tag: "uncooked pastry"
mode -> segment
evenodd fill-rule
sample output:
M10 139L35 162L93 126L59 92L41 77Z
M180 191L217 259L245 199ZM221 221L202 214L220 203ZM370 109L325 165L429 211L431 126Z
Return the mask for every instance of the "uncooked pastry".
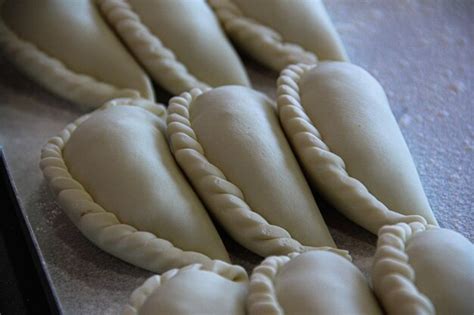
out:
M245 247L262 256L291 253L308 250L308 246L335 246L300 168L280 127L273 102L262 94L246 87L226 86L203 92L199 88L171 99L169 107L168 130L172 150L178 162L207 207L232 237Z
M53 138L43 147L40 166L59 204L72 221L88 239L105 251L135 265L158 273L193 263L210 264L212 259L229 260L227 253L206 211L174 161L164 134L165 125L164 120L165 110L163 106L144 100L119 99L110 102L92 114L83 116L68 126L57 136Z
M342 43L331 21L321 0L300 0L296 1L280 0L209 0L210 5L212 6L228 34L240 47L262 63L278 72L290 64L301 63L313 64L318 60L337 60L344 61L348 58Z
M400 223L395 225L383 227L379 232L379 237L372 272L372 280L374 288L388 315L409 314L437 314L441 315L458 314L474 315L474 245L462 235L454 231L417 223Z
M350 63L336 62L321 62L317 66L293 65L283 71L278 81L278 105L280 120L287 135L316 189L320 190L335 207L353 221L375 234L382 225L416 221L436 223L423 189L410 153L391 111L384 91L377 81L364 70Z
M89 0L76 1L50 0L41 1L33 0L0 0L0 45L6 56L30 77L48 89L64 98L88 107L97 107L109 100L120 97L139 97L154 100L154 94L150 80L102 19L95 5Z
M219 262L208 266L196 264L169 271L160 276L154 275L132 293L130 300L123 310L123 315L193 315L197 314L216 315L245 315L245 301L248 289L248 278L244 269L235 265L233 269L229 269L230 265Z
M253 271L250 281L249 296L247 302L247 308L249 315L262 315L323 314L327 315L350 314L356 315L383 314L364 276L347 258L329 250L316 250L300 254L291 254L287 256L273 256L266 259Z
M212 11L204 0L98 0L101 11L137 58L158 83L172 93L176 95L194 88L200 88L232 84L250 85L244 68L236 52L228 41Z

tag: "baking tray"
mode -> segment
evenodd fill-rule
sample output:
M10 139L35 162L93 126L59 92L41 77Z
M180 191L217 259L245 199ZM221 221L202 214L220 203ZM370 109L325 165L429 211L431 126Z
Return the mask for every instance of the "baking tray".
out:
M454 229L474 241L473 183L474 128L473 124L474 74L472 61L474 20L474 1L372 1L338 0L326 2L328 10L345 44L352 61L371 72L384 86L395 115L417 165L424 188L441 226ZM50 94L18 72L2 58L0 62L0 144L4 146L5 157L17 192L18 201L37 244L35 250L56 294L58 306L67 314L116 314L126 302L132 290L143 282L151 273L123 262L103 252L85 239L54 202L38 167L41 146L51 137L57 134L68 123L85 113L73 105ZM339 247L350 250L356 265L367 275L371 264L376 238L344 218L318 198L324 216ZM274 98L276 74L246 59L245 63L255 88ZM242 264L249 270L260 260L224 236L225 242L235 262ZM159 93L162 102L166 102L166 93Z
M0 223L0 278L2 282L0 289L0 314L29 314L38 313L57 314L61 313L54 287L46 270L43 258L31 226L26 218L27 214L19 205L15 187L12 181L3 152L4 148L0 147L0 204L2 211L2 219Z

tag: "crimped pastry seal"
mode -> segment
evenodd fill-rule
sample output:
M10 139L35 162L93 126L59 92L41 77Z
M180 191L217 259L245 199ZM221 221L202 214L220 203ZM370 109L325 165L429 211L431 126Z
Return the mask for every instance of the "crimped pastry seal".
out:
M295 253L285 256L273 256L266 259L254 269L251 276L247 308L249 315L261 315L336 314L383 314L364 276L350 261L350 257L343 255L330 249L324 250L319 249L301 254Z
M152 276L133 292L128 303L123 310L123 315L192 315L196 314L217 315L223 314L230 315L245 315L245 301L248 289L248 280L246 271L236 266L231 269L228 264L218 262L210 265L195 264L178 269L173 269L161 275Z
M181 167L213 216L220 222L231 236L245 247L262 256L300 252L321 246L335 246L299 166L279 125L273 102L262 94L248 88L235 86L227 86L205 91L196 89L170 100L168 122L168 131L172 151Z
M382 225L414 221L436 223L423 189L410 153L391 111L385 93L377 81L364 70L352 64L340 62L322 62L317 65L292 65L282 71L277 84L277 101L280 120L287 136L315 188L323 193L326 198L340 211L350 219L375 234Z
M270 1L236 0L209 0L210 3L228 35L239 47L263 64L279 72L290 64L300 63L313 64L319 60L337 60L344 61L348 58L342 43L331 21L321 0L301 0L297 1L275 0Z
M103 250L127 262L158 273L194 263L208 265L213 263L212 259L229 260L228 255L206 211L174 161L166 140L164 118L166 114L164 107L145 100L117 99L108 103L98 110L82 117L67 126L58 136L51 138L42 150L40 165L44 175L60 206L85 236Z
M67 2L60 0L49 0L40 2L33 0L0 0L0 46L5 56L30 77L52 92L66 99L88 108L97 108L107 101L119 97L154 99L154 94L150 80L102 19L94 3L90 0Z
M455 314L474 314L474 301L471 296L474 291L474 245L462 235L454 231L418 223L400 223L395 225L387 226L380 229L372 270L372 282L375 291L388 315L409 314L438 314L442 315Z

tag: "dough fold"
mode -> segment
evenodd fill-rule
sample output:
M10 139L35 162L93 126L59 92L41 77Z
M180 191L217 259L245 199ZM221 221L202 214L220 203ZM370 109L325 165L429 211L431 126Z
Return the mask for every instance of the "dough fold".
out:
M207 213L176 164L171 154L164 134L165 128L164 119L166 112L163 106L143 100L119 99L109 102L96 112L82 117L68 126L57 136L52 138L42 149L40 167L60 206L86 237L103 250L127 262L158 273L193 263L212 264L214 259L229 260L227 253Z
M99 6L105 17L148 72L158 83L170 92L176 95L194 88L204 88L229 84L250 85L246 72L237 54L223 33L217 20L205 1L201 0L188 1L184 0L98 0Z
M124 307L123 315L166 315L170 314L177 315L211 314L245 315L245 303L248 287L248 280L246 272L243 268L236 266L229 272L229 265L219 262L218 264L206 265L195 264L178 269L173 269L161 275L156 275L150 278L132 293L129 303Z
M319 60L335 60L346 61L348 58L342 43L331 21L321 0L300 0L296 1L276 0L265 1L241 0L209 0L209 1L225 30L236 44L260 62L276 71L280 71L288 65L298 63L314 64Z
M302 254L294 253L287 256L275 256L269 257L256 267L251 275L247 308L249 315L265 314L269 315L328 314L383 314L366 280L362 274L350 261L347 256L341 256L330 250L314 250Z
M0 46L5 55L21 70L44 87L65 99L89 108L95 108L112 99L122 97L154 99L154 94L150 80L102 19L95 6L90 0L67 2L60 0L49 0L40 2L32 0L19 1L1 0L0 5Z
M248 88L235 86L226 86L203 92L197 88L169 101L168 131L172 150L179 164L212 214L224 227L231 236L241 244L261 256L305 251L315 246L335 246L303 175L279 125L273 103L262 94Z
M457 314L472 314L474 310L474 301L471 296L474 291L474 245L462 235L454 231L418 223L400 224L382 227L379 232L379 237L372 270L372 281L374 289L382 304L388 314L438 314L442 315Z
M391 111L382 88L367 72L352 64L339 62L323 62L318 65L293 65L282 71L278 83L278 110L281 123L293 147L315 187L340 211L350 219L375 234L382 225L418 221L424 223L436 224L409 151Z

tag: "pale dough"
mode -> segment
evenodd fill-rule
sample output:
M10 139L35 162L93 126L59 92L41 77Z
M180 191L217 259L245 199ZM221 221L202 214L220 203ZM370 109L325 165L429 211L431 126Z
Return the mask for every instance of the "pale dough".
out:
M296 65L288 67L281 75L278 82L278 104L281 123L316 188L322 191L337 208L352 220L374 233L383 225L400 222L427 221L432 224L436 222L424 192L410 153L391 110L384 92L378 82L364 70L352 64L340 62L322 62L316 66Z
M278 0L208 0L212 6L228 34L240 47L262 63L278 71L293 63L314 63L318 60L338 60L343 61L348 60L344 47L331 21L321 0L300 0L296 1Z
M375 290L388 314L437 314L441 315L458 314L474 314L474 301L473 297L474 287L474 246L470 241L460 234L451 230L428 226L417 223L406 224L401 223L393 226L386 226L380 230L378 243L373 265L372 278Z
M199 265L191 265L183 268L170 270L161 276L157 275L150 278L132 293L129 304L125 305L122 315L194 315L198 314L207 315L245 315L245 304L248 288L248 277L242 268L238 274L230 274L224 269L217 270Z
M86 115L67 127L60 135L51 139L43 149L41 167L60 205L85 236L104 250L135 265L158 272L192 263L208 263L213 259L229 260L226 250L205 209L174 161L164 134L165 125L163 119L165 111L162 107L146 101L125 99L114 101L90 115Z
M251 276L249 296L247 302L248 315L258 315L262 314L271 315L321 314L328 315L351 314L355 315L382 314L382 311L378 305L377 301L364 276L349 260L330 251L316 250L297 255L283 256L274 256L268 258L255 268Z
M39 2L35 0L7 0L1 1L0 44L7 56L20 68L39 83L61 96L77 103L91 107L97 107L114 97L139 97L154 100L154 94L150 80L103 20L93 2L85 0L81 1L46 0Z
M211 212L237 241L251 250L263 256L274 254L287 254L293 251L303 251L305 246L335 246L317 206L309 187L280 127L273 103L262 94L248 88L235 86L227 86L214 89L203 93L197 89L172 99L169 108L168 129L172 149L178 162Z
M173 94L178 94L194 88L202 88L210 86L218 86L230 84L251 85L241 61L221 29L219 24L211 9L204 0L98 0L102 12L137 58L157 82Z

